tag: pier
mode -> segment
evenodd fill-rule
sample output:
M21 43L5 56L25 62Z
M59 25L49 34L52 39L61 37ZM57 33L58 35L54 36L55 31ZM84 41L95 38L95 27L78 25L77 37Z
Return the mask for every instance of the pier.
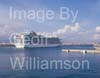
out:
M70 53L71 52L80 52L84 54L87 53L100 53L100 50L86 50L74 49L62 49L62 52Z

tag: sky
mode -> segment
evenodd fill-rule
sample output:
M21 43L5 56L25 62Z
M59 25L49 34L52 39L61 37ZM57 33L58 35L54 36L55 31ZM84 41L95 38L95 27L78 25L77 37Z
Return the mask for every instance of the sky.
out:
M3 42L9 39L9 36L13 33L21 32L29 30L30 31L40 32L49 34L53 34L59 36L63 42L73 42L78 43L76 42L83 43L100 42L100 0L65 0L0 0L0 42ZM10 8L13 7L13 11L16 10L23 10L28 14L27 12L30 10L34 10L35 13L40 10L44 11L44 20L43 22L39 22L37 16L37 15L35 15L35 19L20 19L22 20L16 19L10 19ZM69 14L69 18L63 20L59 18L61 14L61 7L67 7L65 8L69 9L68 14L66 14L66 18ZM48 10L52 10L54 13L55 14L53 19L51 20L47 19L46 17L46 13ZM74 16L76 13L76 19L73 21ZM41 15L41 14L39 15L40 17Z

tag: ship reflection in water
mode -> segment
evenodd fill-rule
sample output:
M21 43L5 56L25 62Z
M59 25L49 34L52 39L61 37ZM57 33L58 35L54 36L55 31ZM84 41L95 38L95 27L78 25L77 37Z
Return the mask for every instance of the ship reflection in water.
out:
M100 58L100 54L92 53L88 53L84 55L85 54L75 52L75 53L68 52L70 53L68 53L60 51L64 48L71 49L71 48L76 49L95 49L91 46L83 46L79 45L81 46L62 46L56 47L40 48L20 48L20 49L13 47L0 47L0 78L99 78L100 76L100 61L99 63ZM50 68L46 69L29 69L28 67L28 70L24 69L24 66L22 70L17 68L16 66L16 70L15 71L12 67L13 64L14 66L14 59L15 57L20 58L25 57L26 60L31 57L36 58L37 62L41 63L42 60L48 60L50 62L52 60L56 60L63 61L63 63L66 59L67 60L67 64L71 65L72 67L69 69L63 69L65 68L60 69L58 64L58 69L52 68L51 70ZM74 69L72 65L75 60L79 61L79 63L76 63L75 66L80 63L80 68L76 69ZM89 63L89 68L86 67L82 69L82 63L87 60ZM29 63L31 62L27 61L26 63L28 63L30 65ZM85 63L85 65L88 65L88 63ZM19 60L21 61L24 59ZM65 64L61 65L64 66L64 65ZM10 62L12 61L13 63ZM39 65L41 65L40 63Z

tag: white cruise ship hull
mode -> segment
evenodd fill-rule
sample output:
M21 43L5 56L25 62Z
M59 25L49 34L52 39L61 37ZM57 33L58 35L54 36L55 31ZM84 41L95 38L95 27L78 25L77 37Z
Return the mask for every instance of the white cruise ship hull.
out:
M24 48L24 45L17 43L15 45L16 48Z
M18 48L37 48L42 47L40 48L45 47L43 48L48 47L57 47L61 45L57 44L53 44L41 45L20 45L16 44L15 47Z
M25 48L33 48L44 47L44 48L47 47L56 47L61 45L58 44L49 44L45 45L25 45Z

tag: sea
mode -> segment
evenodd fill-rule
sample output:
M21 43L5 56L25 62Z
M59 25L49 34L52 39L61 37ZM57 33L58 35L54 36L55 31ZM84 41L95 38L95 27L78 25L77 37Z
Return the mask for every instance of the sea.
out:
M76 46L74 45L72 46L62 46L58 47L44 48L28 48L18 49L14 47L0 47L0 78L100 78L100 54L98 53L87 53L85 54L81 52L72 52L66 53L68 52L63 52L62 49L80 49L85 50L85 49L89 50L94 49L94 47L89 45L80 45ZM48 61L50 64L50 61L60 61L60 62L53 65L52 66L54 67L50 67L48 64ZM32 68L33 62L31 66L30 62L30 57L32 62L34 61L34 57L35 58L35 62L37 63L35 67L33 67ZM84 64L84 66L82 69L82 64ZM15 62L16 60L17 57L17 62ZM22 68L18 67L21 66L22 66ZM33 61L32 59L33 57ZM24 60L24 62L22 61ZM24 56L24 59L23 58Z

